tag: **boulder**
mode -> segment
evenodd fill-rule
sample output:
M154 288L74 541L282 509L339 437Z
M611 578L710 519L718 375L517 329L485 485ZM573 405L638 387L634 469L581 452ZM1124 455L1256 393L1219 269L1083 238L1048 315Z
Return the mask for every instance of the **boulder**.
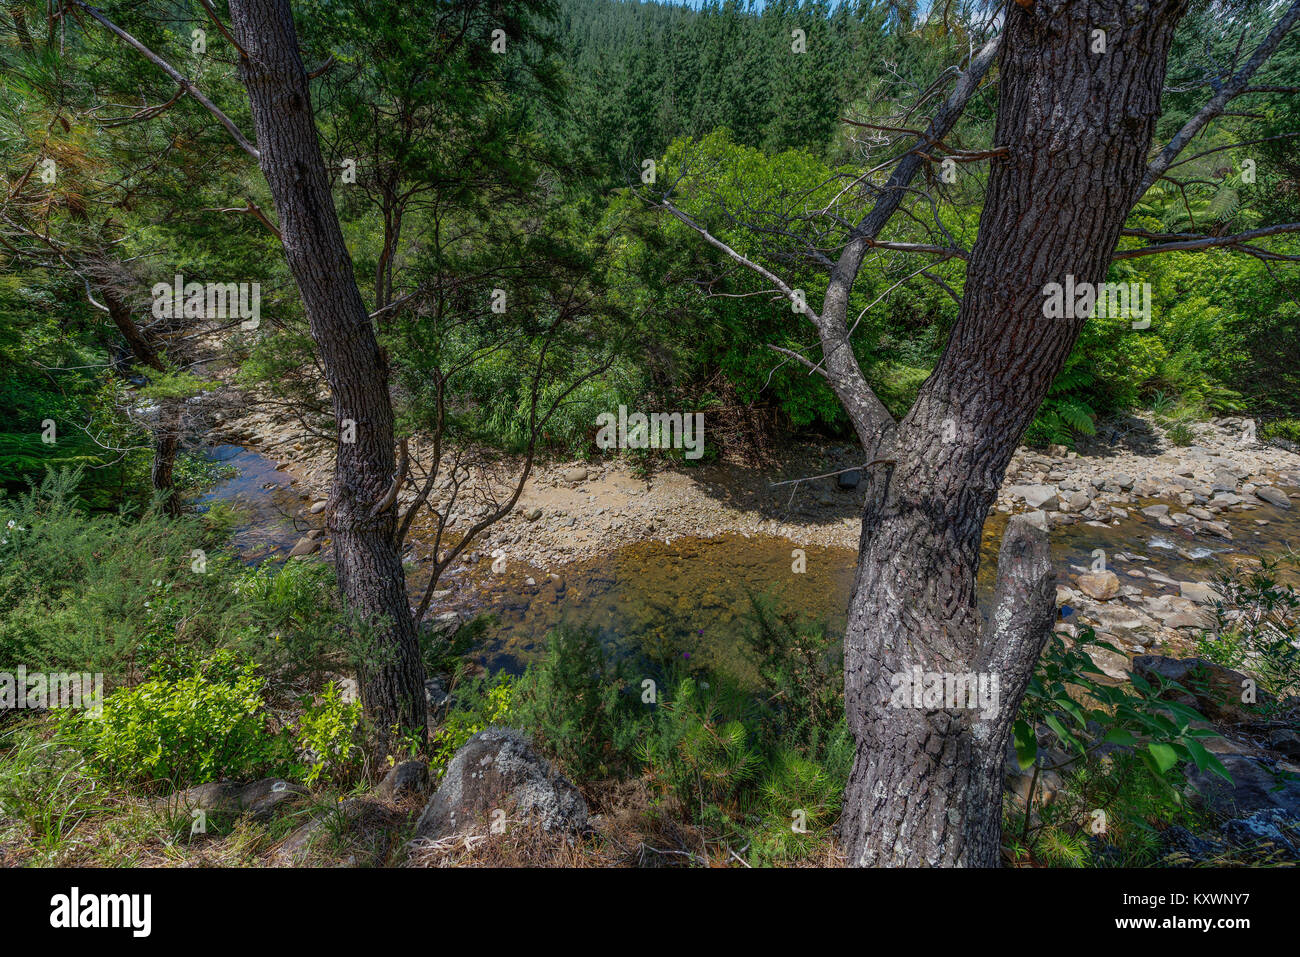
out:
M1122 681L1128 678L1130 663L1128 658L1122 654L1098 647L1090 647L1085 650L1093 662L1100 670L1113 679ZM1110 636L1104 636L1105 640L1114 641Z
M305 788L278 778L267 778L245 784L228 780L202 784L172 795L167 801L172 806L187 810L200 810L219 813L248 814L258 817L265 816L280 803L308 793Z
M861 471L857 469L853 469L842 473L837 477L837 485L839 489L848 491L855 490L858 486L861 480Z
M1039 510L1037 509L1048 510L1055 509L1059 504L1059 494L1058 489L1050 485L1017 485L1010 489L1012 495L1023 498L1030 509Z
M1071 494L1066 501L1065 506L1072 512L1081 512L1088 508L1092 501L1091 495L1087 491L1081 490Z
M412 794L424 794L430 789L430 778L428 766L425 762L412 760L400 763L393 767L375 789L376 796L384 800L394 800Z
M1277 488L1270 486L1265 486L1255 490L1254 495L1256 498L1284 509L1290 509L1291 505L1290 501L1286 493Z
M1221 600L1222 596L1214 587L1207 583L1202 583L1187 581L1180 581L1179 583L1181 597L1197 603L1208 604Z
M320 550L322 544L319 538L315 538L304 536L293 547L289 556L291 558L299 558L308 556Z
M1228 817L1240 818L1249 817L1258 812L1279 809L1289 814L1300 815L1300 781L1286 779L1279 769L1272 768L1256 758L1241 754L1224 754L1219 757L1232 779L1231 785L1212 771L1199 772L1192 768L1187 780L1194 797L1209 811Z
M1046 532L1049 530L1049 526L1046 512L1040 509L1029 512L1023 514L1024 520L1034 527Z
M1119 594L1120 582L1116 574L1108 570L1085 573L1077 578L1077 585L1079 590L1089 597L1099 601L1111 600Z
M461 618L457 612L451 611L437 614L428 625L428 631L431 636L439 636L449 638L455 635L461 625Z
M1268 736L1268 747L1294 761L1300 761L1300 733L1291 729L1284 728L1275 730Z
M505 728L489 728L472 736L449 763L441 784L425 808L417 824L416 837L436 840L488 822L494 810L503 810L510 817L522 816L532 819L547 831L581 831L588 823L588 809L582 796L572 784L554 771L548 762L536 754L525 735L517 730Z

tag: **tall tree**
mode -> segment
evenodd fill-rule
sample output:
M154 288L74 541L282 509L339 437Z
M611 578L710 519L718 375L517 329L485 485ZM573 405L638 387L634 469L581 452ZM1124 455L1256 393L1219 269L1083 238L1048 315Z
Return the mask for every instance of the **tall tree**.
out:
M395 731L425 732L424 670L395 536L397 519L394 417L388 386L388 367L360 293L336 213L317 136L310 92L288 0L235 0L230 5L233 34L240 51L239 72L248 93L257 144L258 161L273 197L286 258L297 283L330 390L338 434L337 462L328 510L340 589L350 609L371 632L370 653L359 664L359 684L366 709L381 736L380 751Z
M853 865L993 866L999 862L1003 763L1012 723L1054 617L1055 596L1045 533L1017 519L1004 538L991 617L983 622L976 605L975 583L983 525L1017 444L1083 328L1087 309L1072 318L1044 318L1044 292L1051 283L1103 283L1130 209L1192 137L1223 110L1300 16L1300 3L1291 6L1243 66L1149 164L1148 155L1160 109L1166 59L1187 0L1163 0L1138 6L1112 0L1021 0L1005 6L994 149L976 158L943 143L993 61L992 43L977 54L925 131L915 136L869 213L846 237L831 274L820 312L767 267L741 255L666 198L659 204L720 250L774 284L815 325L822 353L819 362L779 349L825 377L848 413L869 460L858 566L845 640L846 711L857 749L841 822L841 837ZM871 390L852 352L846 305L864 256L873 248L968 260L958 317L940 361L907 414L896 423ZM992 161L977 241L968 253L944 235L937 243L887 242L878 238L924 164L944 154ZM897 677L917 674L998 676L1000 697L992 715L955 706L909 707L896 697ZM1156 242L1120 255L1144 255L1209 244L1247 248L1241 236Z

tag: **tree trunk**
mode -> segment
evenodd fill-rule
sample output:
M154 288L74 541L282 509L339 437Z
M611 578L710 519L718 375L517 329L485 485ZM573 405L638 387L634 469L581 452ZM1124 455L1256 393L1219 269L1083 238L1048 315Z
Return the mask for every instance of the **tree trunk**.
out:
M183 406L177 399L160 401L157 425L154 430L154 453L151 469L151 486L154 492L162 497L165 513L177 518L182 512L180 497L176 493L174 479L175 462L179 447ZM102 289L106 307L115 326L126 340L136 361L159 372L165 372L166 368L157 350L133 319L129 305L110 284L105 284Z
M357 669L363 704L381 739L378 751L391 750L394 731L414 732L423 741L426 725L423 667L395 537L396 501L390 493L395 479L394 418L388 387L388 372L362 299L332 201L290 7L287 0L232 0L230 7L234 33L244 52L239 71L249 96L261 165L274 199L286 258L299 288L330 389L340 436L334 482L327 511L342 596L369 632L368 652Z
M154 454L151 470L151 484L154 492L162 496L164 513L177 518L182 512L181 498L175 489L174 470L179 446L183 403L176 399L161 400L158 415L158 422L154 435Z
M995 143L1010 150L1005 160L994 161L959 315L944 353L892 441L892 466L872 470L845 646L846 707L857 756L845 799L840 835L853 865L997 866L1000 858L1002 771L1009 729L1055 613L1045 536L1018 520L1009 527L1000 560L994 615L985 627L975 604L975 584L982 528L1016 446L1079 335L1084 319L1044 319L1044 288L1051 283L1102 283L1125 218L1138 197L1159 106L1168 49L1186 0L1161 0L1140 6L1114 0L1037 0L1028 7L1007 5ZM895 699L898 675L914 675L917 667L924 673L997 675L999 696L992 714L951 706L915 707ZM1096 30L1105 30L1105 52L1093 52Z

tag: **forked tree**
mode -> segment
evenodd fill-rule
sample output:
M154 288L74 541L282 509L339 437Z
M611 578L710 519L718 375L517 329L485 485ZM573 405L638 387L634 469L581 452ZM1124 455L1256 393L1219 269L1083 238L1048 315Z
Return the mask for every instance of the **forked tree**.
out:
M852 865L996 866L1000 860L1003 767L1012 724L1055 617L1055 590L1045 531L1013 519L1003 541L991 614L986 622L976 604L976 579L983 526L1020 439L1062 368L1087 319L1045 319L1044 291L1051 283L1103 284L1132 207L1194 136L1223 111L1300 17L1300 4L1291 4L1255 51L1153 161L1151 151L1170 47L1187 0L1017 0L1003 9L1001 36L977 52L926 129L899 160L869 213L845 236L819 311L770 269L733 249L666 197L656 201L730 258L759 273L813 323L821 353L817 361L785 349L776 350L823 376L843 405L869 461L856 577L845 636L845 706L857 753L845 796L839 835ZM873 248L967 260L958 315L941 357L907 414L896 422L870 388L851 347L847 304L864 257ZM998 75L996 124L984 203L974 248L882 241L880 232L909 194L918 171L945 152L945 138L995 61ZM993 716L962 708L891 707L896 674L997 674L1001 694ZM1253 235L1147 237L1153 241L1123 257L1221 245L1252 252ZM1300 224L1286 224L1265 234L1296 231Z

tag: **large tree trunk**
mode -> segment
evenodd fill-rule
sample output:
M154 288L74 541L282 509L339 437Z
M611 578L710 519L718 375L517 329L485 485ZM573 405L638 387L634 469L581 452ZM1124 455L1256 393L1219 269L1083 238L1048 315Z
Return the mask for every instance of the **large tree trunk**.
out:
M1044 535L1016 521L1004 542L994 614L986 627L975 605L975 584L982 528L1017 443L1077 339L1084 320L1043 318L1044 286L1053 282L1102 283L1125 218L1139 194L1163 85L1167 52L1186 0L1161 0L1141 5L1114 0L1040 0L1007 6L995 144L1009 149L1006 159L994 163L958 318L946 350L891 443L892 467L876 468L871 475L845 649L846 707L857 748L840 834L852 864L994 866L999 862L1002 770L1009 730L1054 614L1054 595ZM917 667L924 672L997 674L1001 698L988 719L969 709L891 707L895 677ZM1095 30L1106 30L1105 53L1092 52Z
M371 632L368 658L359 665L359 683L366 712L383 739L379 748L389 747L393 731L402 728L423 738L426 726L423 667L394 534L396 515L395 495L394 417L388 387L388 371L356 282L333 203L316 132L308 87L288 0L231 0L233 32L245 54L239 69L249 96L261 165L273 196L287 260L300 291L330 389L340 436L334 482L327 512L342 596Z

